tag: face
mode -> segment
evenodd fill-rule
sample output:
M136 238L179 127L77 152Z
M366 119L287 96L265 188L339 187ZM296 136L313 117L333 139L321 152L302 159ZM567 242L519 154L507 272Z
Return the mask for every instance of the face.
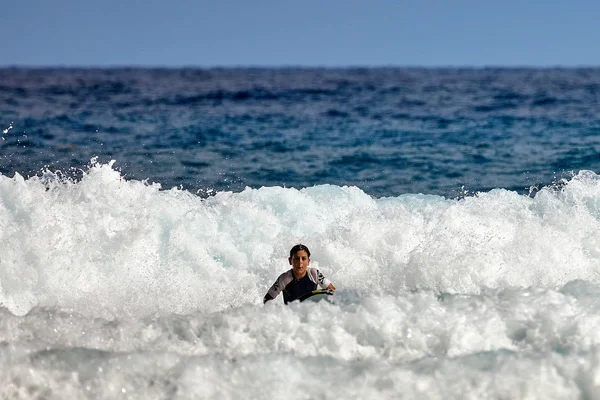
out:
M292 267L294 275L297 279L303 277L306 273L307 268L310 262L309 256L305 250L300 250L294 254L293 257L289 258L289 262Z

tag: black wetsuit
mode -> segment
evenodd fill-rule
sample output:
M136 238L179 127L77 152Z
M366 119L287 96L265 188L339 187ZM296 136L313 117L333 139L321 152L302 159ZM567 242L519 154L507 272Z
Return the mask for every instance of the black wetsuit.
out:
M303 277L298 280L294 279L284 287L283 292L284 303L286 304L297 299L303 295L313 291L313 290L317 289L317 283L311 281L308 273Z
M316 268L309 267L305 276L297 281L294 277L292 269L289 270L280 275L271 287L263 300L266 301L276 298L283 290L283 299L286 304L291 301L293 301L318 288L326 289L331 283L328 279L323 276Z

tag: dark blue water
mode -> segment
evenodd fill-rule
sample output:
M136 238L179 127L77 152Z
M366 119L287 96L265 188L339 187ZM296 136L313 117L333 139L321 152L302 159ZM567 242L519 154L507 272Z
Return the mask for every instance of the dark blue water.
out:
M113 159L126 178L160 183L164 189L176 186L198 193L266 186L306 187L321 184L354 185L374 196L396 196L403 193L428 193L454 197L465 191L484 191L500 187L528 194L532 186L548 185L558 178L583 169L600 171L600 69L418 69L394 68L338 69L40 69L0 68L0 161L0 174L33 176L48 168L76 177L79 169L86 170L92 156L103 162Z

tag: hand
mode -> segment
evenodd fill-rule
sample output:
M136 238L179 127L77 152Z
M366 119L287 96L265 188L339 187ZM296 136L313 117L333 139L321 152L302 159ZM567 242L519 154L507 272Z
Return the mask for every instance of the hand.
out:
M263 304L267 303L266 302L275 299L268 293L267 293L264 298L263 300Z

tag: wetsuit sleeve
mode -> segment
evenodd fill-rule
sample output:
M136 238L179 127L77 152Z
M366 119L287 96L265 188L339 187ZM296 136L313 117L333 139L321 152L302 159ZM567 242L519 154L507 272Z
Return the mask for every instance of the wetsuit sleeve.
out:
M285 273L281 275L280 275L274 283L270 288L265 296L264 301L265 302L272 299L276 298L281 292L285 287L284 278L286 274Z
M320 271L316 270L317 280L318 285L323 289L326 289L331 283L331 281L325 277L324 276Z

